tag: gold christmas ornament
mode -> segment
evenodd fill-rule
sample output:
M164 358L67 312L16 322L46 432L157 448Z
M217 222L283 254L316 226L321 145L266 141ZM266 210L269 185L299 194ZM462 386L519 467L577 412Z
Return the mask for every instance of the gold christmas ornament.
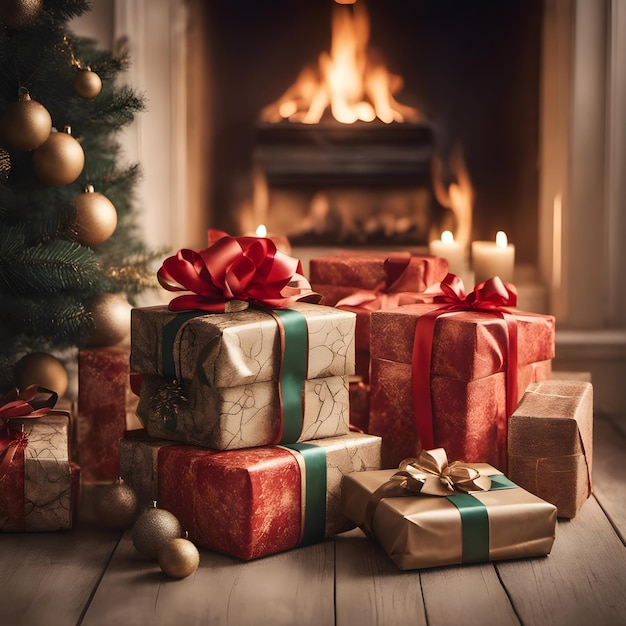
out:
M118 294L104 293L90 298L85 304L93 319L94 327L81 341L81 347L102 347L115 345L126 339L130 332L130 316L131 306L124 294Z
M116 529L124 529L130 527L134 522L138 513L138 503L135 491L120 478L118 477L115 482L109 485L100 486L96 498L94 505L94 511L96 515L96 520L107 528Z
M200 555L195 545L187 539L178 537L168 541L158 550L158 560L161 570L168 575L172 577L181 579L190 575L196 571L199 565L200 559Z
M62 186L67 185L75 181L83 170L85 159L83 150L79 142L72 136L70 127L66 126L63 132L51 132L47 140L33 152L32 166L36 176L43 183L50 186Z
M15 364L14 371L15 383L20 390L30 385L35 384L55 392L61 397L66 393L68 385L68 375L66 369L59 359L48 353L42 352L34 352L26 355Z
M2 114L2 133L9 147L18 151L31 151L42 145L49 137L52 126L51 116L46 108L37 101L32 100L27 90L21 90L17 101L8 106Z
M84 67L79 69L73 82L73 86L78 95L86 99L92 99L98 96L102 89L102 82L100 76L96 73L92 71L90 67Z
M160 548L170 540L181 536L181 527L177 518L171 512L157 507L154 501L153 506L143 511L136 520L132 530L132 540L135 547L139 553L148 558L157 560Z
M106 241L114 232L117 224L117 213L115 207L105 195L94 191L93 185L87 185L82 193L75 200L77 211L76 219L73 227L77 239L81 244L93 247Z
M22 29L30 27L36 22L40 15L43 7L43 0L3 0L0 3L0 22L10 28L15 29Z

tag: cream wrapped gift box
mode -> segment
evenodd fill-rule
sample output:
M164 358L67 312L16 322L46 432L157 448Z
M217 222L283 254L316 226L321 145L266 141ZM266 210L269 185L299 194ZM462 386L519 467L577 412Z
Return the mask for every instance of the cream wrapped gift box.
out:
M348 376L354 373L354 314L329 307L300 302L278 311L255 308L229 313L173 312L164 306L133 309L131 329L131 370L144 376L137 413L150 436L223 450L316 439L348 433L349 425Z

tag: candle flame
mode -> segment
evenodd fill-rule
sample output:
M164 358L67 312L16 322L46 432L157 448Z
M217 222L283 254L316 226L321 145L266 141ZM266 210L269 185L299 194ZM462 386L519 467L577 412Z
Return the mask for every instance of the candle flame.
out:
M455 243L454 242L454 236L452 232L448 230L446 230L441 233L441 239L442 243L449 244Z
M266 227L264 224L260 224L257 228L255 233L257 237L261 237L263 238L267 237L267 232L268 232Z
M508 244L507 234L503 231L498 231L496 234L496 239L495 243L497 248L506 248Z

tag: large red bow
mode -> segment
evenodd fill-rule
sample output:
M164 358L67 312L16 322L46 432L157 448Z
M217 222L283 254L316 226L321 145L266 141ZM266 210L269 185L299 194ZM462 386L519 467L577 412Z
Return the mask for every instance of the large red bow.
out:
M211 312L224 312L227 301L238 300L277 309L285 308L297 300L319 301L320 296L314 293L303 275L300 261L279 251L271 239L259 237L231 237L225 234L215 240L214 230L209 232L209 248L201 251L182 249L175 255L165 259L157 275L160 284L167 290L193 292L173 298L168 307L176 311L195 309Z
M516 306L517 294L514 285L505 283L497 276L478 284L470 294L465 295L462 280L455 275L449 273L441 283L441 295L436 296L434 300L442 306L420 316L417 323L413 349L412 370L414 414L417 430L422 446L427 449L435 448L430 384L430 376L435 323L438 318L462 311L477 311L494 313L506 322L508 340L506 369L507 399L506 418L498 424L498 442L500 457L500 469L505 472L507 460L506 455L507 420L517 404L517 368L518 358L517 335L517 321L508 308Z

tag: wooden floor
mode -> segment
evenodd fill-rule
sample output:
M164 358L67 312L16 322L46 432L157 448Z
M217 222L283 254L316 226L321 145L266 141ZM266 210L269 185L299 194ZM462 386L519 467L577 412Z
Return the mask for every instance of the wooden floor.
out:
M574 520L559 522L552 555L543 558L409 572L399 572L381 550L356 530L321 544L246 563L202 549L200 566L195 574L181 581L166 578L155 563L141 559L135 551L128 533L117 533L85 527L62 533L0 535L0 625L67 626L75 624L116 626L263 625L367 626L371 625L492 626L523 625L605 626L626 624L626 488L626 436L609 419L596 416L594 451L594 494Z

